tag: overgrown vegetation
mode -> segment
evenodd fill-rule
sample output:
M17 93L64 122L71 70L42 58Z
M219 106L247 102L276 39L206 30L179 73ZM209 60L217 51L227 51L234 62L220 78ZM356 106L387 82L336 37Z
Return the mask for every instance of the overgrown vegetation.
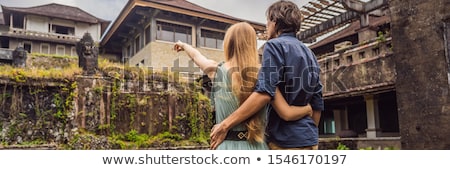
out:
M134 67L130 67L117 63L110 62L105 59L99 59L99 73L93 76L98 79L106 79L111 83L107 86L100 84L89 89L96 98L102 101L104 95L109 97L107 100L108 122L104 124L99 124L91 131L80 129L73 131L70 121L74 121L71 115L80 114L81 110L76 113L74 107L78 99L87 94L78 95L79 87L76 76L82 74L82 69L78 65L74 57L39 54L32 54L32 58L47 57L71 62L60 67L42 66L22 68L17 68L7 65L0 65L0 79L11 82L0 86L3 92L0 96L0 101L3 111L6 107L11 116L17 115L17 117L9 117L13 121L4 126L5 121L0 120L0 130L7 126L6 138L0 139L5 145L17 143L9 142L16 140L17 136L33 136L26 139L19 144L26 145L38 145L52 142L56 142L66 149L135 149L184 146L192 145L196 146L200 145L204 146L208 144L212 115L207 113L212 113L209 104L209 98L200 93L199 83L189 83L183 79L176 79L180 74L163 71L157 71ZM151 95L135 92L123 93L123 84L129 80L148 81L149 77L153 82L149 82L149 88L161 90L157 92L152 91ZM127 113L128 127L129 131L125 133L117 127L118 116ZM174 97L173 105L176 105L172 122L167 119L168 97ZM158 126L158 129L152 129L146 133L139 133L139 127ZM85 114L90 119L97 119L99 110L95 110ZM158 111L154 118L153 122L148 122L142 117L149 117L153 110ZM34 137L35 132L31 131L32 135L26 133L30 133L29 128L36 128L42 131L43 135ZM89 107L98 107L98 101L93 100ZM167 90L169 83L173 83L174 90ZM27 111L23 109L25 104L31 107ZM28 126L28 122L32 123L33 127ZM51 133L43 131L51 129ZM69 132L74 134L64 134Z
M63 69L65 70L53 68L48 69L42 68L21 68L13 67L9 65L0 65L0 77L3 77L8 78L12 81L19 83L23 83L31 79L39 80L46 79L58 80L69 79L73 79L75 75L79 75L82 71L78 66L78 65L74 63L69 65L71 66Z
M337 150L350 150L350 148L343 144L339 142L337 148Z
M397 148L393 147L394 146L384 147L385 148L378 147L376 148L372 146L367 146L369 147L360 148L357 150L382 150L380 149L387 150L397 150ZM335 149L340 150L352 150L344 144L343 144L340 142L339 141L337 148Z
M31 57L33 58L36 57L40 57L55 58L63 58L74 59L78 59L78 56L64 55L49 54L39 53L31 53Z

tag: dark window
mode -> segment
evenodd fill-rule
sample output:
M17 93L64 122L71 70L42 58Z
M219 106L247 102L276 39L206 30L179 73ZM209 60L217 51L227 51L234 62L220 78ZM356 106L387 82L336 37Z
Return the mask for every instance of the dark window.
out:
M364 101L360 101L360 102L348 105L348 123L349 129L354 131L361 135L365 135L366 133L367 126L367 122L366 105Z
M146 26L144 33L145 31L145 44L148 44L151 40L150 41L151 30L149 25L147 28Z
M373 48L372 51L373 56L378 56L380 53L380 49L378 48Z
M334 62L335 69L336 68L340 66L340 59L335 59Z
M134 44L135 50L135 54L141 49L140 36L139 36L135 38L135 43Z
M201 28L200 46L203 47L215 48L219 49L223 49L223 41L225 33L221 32L214 31L202 29Z
M379 115L380 127L383 133L384 132L399 132L398 116L396 94L395 92L388 92L386 93L381 93L378 102Z
M24 29L24 16L22 15L17 15L13 14L13 28L17 28Z
M54 33L68 35L74 35L75 32L73 27L69 27L56 25L52 25L52 32Z
M172 42L175 42L179 40L186 43L191 44L192 44L192 29L191 27L174 24L157 21L157 39L160 40Z
M133 52L132 47L131 45L128 45L127 49L128 47L128 57L127 55L128 58L133 56Z
M351 55L346 57L347 63L348 64L352 64L353 60L353 57Z
M25 50L29 53L31 53L31 49L32 47L31 43L25 42L23 46Z
M390 42L386 44L386 46L388 50L388 51L392 51L392 44Z
M365 57L365 52L363 51L361 52L359 52L359 57L360 59L364 59Z

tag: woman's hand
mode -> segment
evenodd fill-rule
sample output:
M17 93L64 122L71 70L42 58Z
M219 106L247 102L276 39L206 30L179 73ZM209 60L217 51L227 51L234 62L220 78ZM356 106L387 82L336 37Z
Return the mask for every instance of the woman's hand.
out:
M286 101L284 97L282 96L281 92L277 86L274 99L271 104L280 117L282 119L286 121L293 121L298 120L306 116L311 116L313 115L313 111L311 106L308 102L308 104L304 106L299 106L289 105Z
M174 50L177 52L184 51L184 48L186 44L180 41L179 41L177 42L176 42L174 46Z

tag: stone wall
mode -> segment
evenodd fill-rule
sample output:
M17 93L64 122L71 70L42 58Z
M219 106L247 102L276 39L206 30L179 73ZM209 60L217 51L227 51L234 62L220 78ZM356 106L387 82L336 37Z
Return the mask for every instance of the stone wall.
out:
M209 99L201 93L201 87L195 82L175 82L170 79L174 75L150 72L135 72L125 69L116 70L109 68L94 76L75 76L71 79L31 79L27 78L15 79L5 77L0 79L0 136L0 149L10 145L28 145L55 144L60 149L115 149L172 148L188 146L199 148L207 146L208 133L213 124Z
M41 80L37 81L19 82L9 79L1 78L0 88L1 92L0 99L0 142L3 144L30 143L59 143L67 141L74 125L70 123L73 118L75 113L70 107L73 105L70 99L73 94L70 87L71 83L61 81ZM70 103L65 103L66 100Z
M450 115L449 73L448 49L446 53L445 45L449 43L449 39L444 39L445 30L444 23L450 19L450 1L446 0L390 0L391 25L393 46L397 76L396 85L400 130L403 149L450 149L450 140L449 136L450 132Z

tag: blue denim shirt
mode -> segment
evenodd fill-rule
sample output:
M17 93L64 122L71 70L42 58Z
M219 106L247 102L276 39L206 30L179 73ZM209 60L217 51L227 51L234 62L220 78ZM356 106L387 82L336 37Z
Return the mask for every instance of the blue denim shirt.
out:
M322 85L319 78L320 74L320 69L316 57L310 49L300 41L296 37L294 33L283 33L278 37L267 41L264 48L262 60L262 64L255 89L256 92L264 92L273 97L278 86L289 105L304 106L309 102L313 109L322 111L324 107L322 96ZM267 139L281 147L300 147L318 145L318 129L310 116L294 121L285 121L278 116L273 107L269 105L268 110Z

